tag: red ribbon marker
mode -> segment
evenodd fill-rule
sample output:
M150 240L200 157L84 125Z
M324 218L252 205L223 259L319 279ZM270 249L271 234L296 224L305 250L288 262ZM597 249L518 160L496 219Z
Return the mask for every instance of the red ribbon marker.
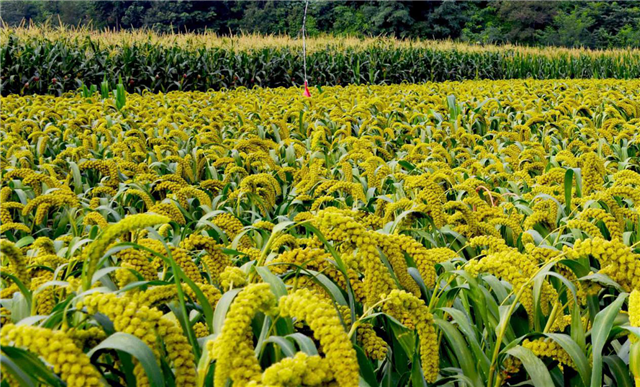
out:
M304 85L305 89L303 93L303 96L307 97L311 97L311 96L308 86L307 82L305 79Z

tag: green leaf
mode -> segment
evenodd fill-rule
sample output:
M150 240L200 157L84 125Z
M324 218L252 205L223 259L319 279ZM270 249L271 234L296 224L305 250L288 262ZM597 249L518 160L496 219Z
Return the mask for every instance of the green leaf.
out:
M585 386L588 385L591 373L591 368L588 359L579 346L569 335L557 333L548 333L546 336L557 342L567 353L571 357L575 364L578 372ZM572 331L574 328L572 325Z
M259 314L255 319L258 324L256 328L260 329L260 333L258 337L257 336L257 341L254 350L255 355L260 359L263 350L265 345L265 341L269 336L271 332L272 320L269 316L264 316L263 314ZM259 324L262 327L258 328Z
M400 160L399 162L398 160L398 164L408 171L410 172L414 170L416 167L412 164L409 162L404 160Z
M92 286L94 284L104 276L108 275L110 273L123 268L116 266L111 266L113 267L108 267L100 269L95 272L92 277L91 282Z
M290 357L295 356L296 351L295 347L292 343L281 336L272 336L263 341L266 343L270 343L277 344L280 348L285 356Z
M640 380L640 341L636 341L636 342L632 344L630 348L629 359L629 367L631 372L637 380Z
M368 359L362 348L357 345L354 345L354 349L356 350L357 358L360 370L360 374L361 378L365 380L368 385L372 387L378 387L379 385L376 378L375 371L370 359Z
M355 310L355 299L353 291L350 280L348 275L347 266L344 262L341 257L327 240L320 230L315 227L308 222L304 222L299 225L304 226L308 231L314 234L318 237L325 247L331 254L334 259L337 268L342 274L344 278L347 285L347 290L349 306L351 311L351 317L352 321L356 321Z
M15 243L15 245L17 248L21 248L26 246L34 242L36 240L31 236L27 236L22 238Z
M567 215L571 212L571 205L572 193L573 179L574 173L572 169L568 169L565 173L564 181L565 207Z
M71 170L73 178L74 184L74 193L78 194L83 192L82 176L80 170L78 166L75 162L71 161L68 162L69 167Z
M238 288L236 289L232 289L224 293L218 302L215 309L213 319L213 331L216 335L222 333L222 329L226 315L234 299L237 295L242 289Z
M571 168L574 172L576 183L576 187L575 185L576 191L576 196L578 197L582 197L582 176L581 169L579 168Z
M0 272L0 277L6 277L10 279L11 281L17 285L20 291L25 298L27 303L28 308L30 309L32 304L32 295L31 293L25 285L15 276L5 271L1 271L3 272Z
M107 80L106 79L106 72L103 77L103 81L101 83L101 95L102 99L104 99L108 98L109 94L109 84Z
M422 278L418 269L414 267L410 267L409 266L408 271L409 274L418 285L421 290L422 295L425 297L429 294L426 286L423 279Z
M164 387L164 379L163 374L156 360L152 350L141 340L130 334L120 332L116 332L103 341L87 353L88 357L92 357L99 351L105 349L112 349L124 352L136 358L143 367L148 377L150 383L152 387Z
M587 275L579 278L580 281L587 281L587 280L596 282L606 286L606 287L610 287L614 288L620 292L624 292L623 291L622 287L608 276L604 274L600 273L592 273L594 274Z
M593 323L593 327L591 331L592 343L593 367L590 386L593 387L598 387L602 386L602 351L607 340L615 319L618 314L623 303L628 293L621 293L614 302L601 311L596 315Z
M550 374L545 364L530 350L521 346L516 346L506 351L509 354L521 360L529 376L530 376L534 386L554 386L554 384Z
M270 285L272 293L275 294L277 301L281 297L287 295L286 287L284 283L280 278L275 275L266 267L262 266L259 267L255 267L255 269L260 276L264 281Z
M474 381L474 386L482 386L482 379L475 368L476 360L469 349L469 345L457 329L450 323L439 318L435 318L435 324L443 333L449 344L449 348L454 352L456 360L458 361L465 375Z
M412 387L427 387L426 379L425 381L424 377L424 373L422 371L420 360L418 353L415 353L412 358L411 379Z
M620 387L634 387L634 384L631 379L629 375L630 367L628 367L620 357L615 355L610 355L603 358L604 363L607 364L609 370L615 382L615 386Z
M581 317L579 308L572 308L571 315L571 337L573 341L577 344L584 354L586 347L586 334L584 329L584 325ZM589 383L585 383L586 386Z
M3 365L7 365L11 367L15 366L17 368L10 368L20 370L30 378L36 379L39 383L43 383L55 387L61 387L64 385L61 379L56 375L36 356L32 353L22 349L8 346L1 346L2 355L0 359ZM6 360L13 364L5 363Z
M302 351L312 356L314 355L318 355L318 351L313 340L309 337L301 333L293 333L286 336L286 338L295 341L300 349Z
M206 297L198 285L185 275L182 272L181 280L187 284L191 288L195 294L197 301L202 309L206 319L207 325L212 324L214 314L213 309L211 305Z
M319 272L310 269L306 269L305 272L309 273L312 277L311 278L326 290L332 297L335 302L340 305L344 305L348 306L348 302L344 297L340 288L330 279L325 275Z
M416 352L416 337L413 331L408 329L393 319L389 318L391 329L393 334L398 341L408 357L411 359Z
M458 329L469 344L475 357L475 360L482 371L484 376L487 376L489 371L490 363L489 359L484 351L478 340L476 332L467 314L459 310L452 308L440 308L450 315L455 323L458 325Z
M0 356L0 362L2 365L2 372L11 374L12 378L18 382L20 386L25 387L37 387L36 382L10 359L6 356ZM7 380L6 375L3 379Z

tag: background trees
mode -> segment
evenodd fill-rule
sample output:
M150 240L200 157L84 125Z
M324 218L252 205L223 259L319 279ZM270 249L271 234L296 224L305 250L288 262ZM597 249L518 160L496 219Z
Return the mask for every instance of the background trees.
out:
M470 2L372 1L363 2L342 0L330 2L311 0L308 17L308 34L327 33L341 35L388 35L405 38L457 39L483 43L513 43L531 45L554 45L602 48L640 46L640 2L614 1L593 2L577 1L545 2L474 1ZM164 32L210 30L222 34L250 32L297 35L300 31L304 1L290 1L261 0L257 1L104 1L100 2L16 1L1 0L0 5L3 22L14 26L23 20L41 22L48 19L74 25L91 23L92 27L121 29L145 27Z

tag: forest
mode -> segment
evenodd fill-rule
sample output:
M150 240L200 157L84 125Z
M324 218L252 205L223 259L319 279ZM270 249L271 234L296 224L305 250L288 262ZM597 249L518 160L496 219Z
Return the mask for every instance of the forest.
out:
M640 43L640 1L608 1L594 2L578 1L532 2L486 1L328 1L311 0L309 4L307 26L310 35L328 34L342 36L390 36L400 38L448 39L485 44L501 44L508 43L532 46L559 46L603 49L621 47L638 47ZM89 25L95 28L125 29L146 28L159 32L210 31L223 35L249 33L299 35L305 1L159 1L68 1L0 1L1 20L10 27L25 22L43 23L47 21L69 25Z

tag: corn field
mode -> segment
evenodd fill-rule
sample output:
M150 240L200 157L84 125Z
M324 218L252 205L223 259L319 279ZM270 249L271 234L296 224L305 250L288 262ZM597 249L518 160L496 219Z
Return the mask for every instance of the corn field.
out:
M392 386L640 386L640 119L640 80L480 80L438 83L326 87L306 99L299 88L253 89L128 94L123 84L56 95L11 95L1 98L2 181L0 189L2 232L1 348L2 386L283 386L387 387ZM102 54L100 50L83 71L86 76ZM57 57L54 68L63 68L66 59ZM43 44L43 53L63 43Z
M68 91L75 91L83 85L89 88L107 82L113 89L121 78L128 92L206 91L245 87L290 87L304 82L301 40L282 37L251 35L227 38L209 34L158 35L146 30L133 33L85 30L64 30L34 26L21 28L4 28L0 33L0 60L3 64L0 86L0 94L49 94L60 95ZM499 79L640 78L640 49L593 51L589 50L548 48L542 49L513 46L491 46L471 45L449 42L405 41L383 38L361 40L320 37L309 40L308 78L311 85L343 85L416 83L489 79Z

